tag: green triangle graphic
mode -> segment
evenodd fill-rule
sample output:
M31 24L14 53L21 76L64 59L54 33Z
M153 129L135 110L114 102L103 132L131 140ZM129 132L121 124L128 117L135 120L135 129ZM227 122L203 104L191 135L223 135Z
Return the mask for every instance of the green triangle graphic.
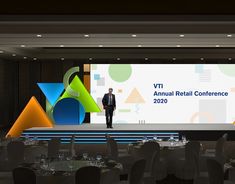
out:
M101 112L100 108L99 107L94 100L85 87L77 75L76 75L71 82L69 86L76 92L80 95L76 97L71 95L70 95L68 91L69 89L67 88L63 94L60 99L69 98L74 98L78 100L84 107L86 112Z

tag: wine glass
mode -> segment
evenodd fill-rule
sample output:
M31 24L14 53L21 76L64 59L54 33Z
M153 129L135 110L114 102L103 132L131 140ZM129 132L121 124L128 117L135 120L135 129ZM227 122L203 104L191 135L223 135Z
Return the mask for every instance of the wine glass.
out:
M68 161L70 161L74 158L71 156L67 156L66 159Z
M52 173L53 174L55 174L55 168L56 167L52 166L51 165L50 170Z
M187 140L186 139L186 135L185 137L183 134L182 139L183 144L186 144Z
M59 154L59 160L61 161L65 160L65 154L63 152Z
M100 162L102 158L102 155L98 154L96 157L97 161L99 161Z
M169 140L171 141L174 141L174 137L171 133L170 138Z
M86 153L83 153L83 159L86 160L87 160L88 156L88 153L84 152Z
M156 135L154 135L153 138L154 141L157 141L158 140L158 136Z
M144 143L148 141L148 137L146 136L144 136L143 139L142 143L143 142Z
M96 157L98 167L99 166L101 165L102 155L98 154Z
M62 154L59 153L58 156L58 157L61 162L62 158Z
M70 170L71 173L73 170L73 163L71 161L68 166Z

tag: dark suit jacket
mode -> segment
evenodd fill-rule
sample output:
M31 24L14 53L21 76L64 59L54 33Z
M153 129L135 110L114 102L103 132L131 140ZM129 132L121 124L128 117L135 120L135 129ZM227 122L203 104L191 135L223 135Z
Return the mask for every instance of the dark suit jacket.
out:
M108 105L109 96L108 92L107 94L105 94L102 100L102 103L104 107ZM116 108L116 103L115 96L116 95L112 94L112 99L113 107Z

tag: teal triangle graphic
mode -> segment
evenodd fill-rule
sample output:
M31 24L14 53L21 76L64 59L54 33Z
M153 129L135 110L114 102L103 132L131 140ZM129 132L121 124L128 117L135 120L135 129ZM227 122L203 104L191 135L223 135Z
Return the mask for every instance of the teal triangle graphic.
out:
M44 94L51 105L53 106L63 91L64 89L64 84L62 83L37 83L39 87Z

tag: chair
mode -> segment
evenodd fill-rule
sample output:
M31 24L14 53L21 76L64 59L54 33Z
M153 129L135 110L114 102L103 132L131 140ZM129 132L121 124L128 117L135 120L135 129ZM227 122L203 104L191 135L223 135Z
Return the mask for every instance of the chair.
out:
M209 159L207 160L207 164L209 179L209 184L234 184L233 182L226 180L224 182L224 174L223 167L219 162L214 159Z
M60 138L52 138L48 143L48 156L47 154L48 158L54 159L52 158L57 158L59 153L60 145Z
M117 168L113 168L108 171L102 173L101 178L101 183L104 184L114 184L120 181L120 170Z
M185 147L185 158L183 159L178 160L176 165L177 167L175 172L175 176L180 179L185 180L192 180L195 178L195 174L199 171L197 171L198 167L197 166L199 162L200 143L201 142L192 141L190 142L188 142Z
M133 163L134 163L135 159L130 155L126 153L127 154L120 154L118 151L118 146L116 140L111 137L108 136L107 139L107 152L109 159L111 159L121 163L123 166L123 174L128 173L129 173L130 170Z
M143 159L141 159L136 161L135 162L132 167L128 177L128 181L121 181L117 183L114 184L141 184L143 179L145 168L146 161Z
M224 147L226 143L228 135L226 134L228 133L224 134L220 139L219 138L216 144L215 151L215 156L216 160L220 162L222 164L224 164L226 159L225 156L224 151Z
M194 184L209 184L209 179L208 172L206 171L201 171L197 173L195 173L195 177L193 183Z
M11 141L13 142L9 142L7 145L7 150L8 160L11 161L11 160L14 161L23 161L24 159L24 143L19 141Z
M59 153L60 153L66 156L70 156L74 157L76 155L75 146L75 140L76 136L73 134L71 137L71 139L70 143L65 146L63 145L62 149L60 146Z
M28 168L20 167L13 169L13 178L14 184L36 184L36 175L33 170L32 170Z
M7 144L7 151L8 165L9 169L12 169L18 166L19 164L24 162L24 154L25 150L24 147L24 143L20 141L12 141Z
M151 168L150 172L145 172L144 175L144 180L143 178L144 184L155 184L157 179L157 181L165 179L167 176L167 166L165 161L160 159L160 147L158 143L157 151L155 151L152 157L151 162Z
M101 175L100 168L93 166L86 166L88 167L83 167L77 170L75 174L75 184L100 184L100 179Z
M109 158L115 160L117 160L119 155L118 150L118 146L116 140L111 137L106 137L107 143L107 153Z
M141 147L139 151L139 155L140 157L145 159L146 161L146 167L145 169L148 173L151 169L153 154L158 150L160 151L160 147L158 143L156 142L145 142Z
M0 171L0 179L1 183L6 184L12 184L13 182L12 171L6 171L8 172L4 171Z
M71 156L75 156L76 155L75 146L75 140L76 136L74 134L71 138L70 148L70 152Z
M226 163L225 162L224 146L227 140L228 135L226 132L224 135L217 140L215 147L215 149L206 149L205 153L201 156L206 160L212 158L217 160L218 161L222 164Z
M209 179L208 172L206 171L201 171L199 165L199 158L195 153L194 158L195 170L196 170L194 179L193 184L209 184Z

